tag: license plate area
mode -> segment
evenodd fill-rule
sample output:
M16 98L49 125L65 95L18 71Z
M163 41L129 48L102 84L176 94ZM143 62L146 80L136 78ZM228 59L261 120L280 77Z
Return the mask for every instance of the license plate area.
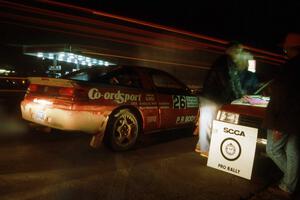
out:
M37 111L37 112L33 114L33 119L40 121L44 121L46 117L45 112L43 111Z

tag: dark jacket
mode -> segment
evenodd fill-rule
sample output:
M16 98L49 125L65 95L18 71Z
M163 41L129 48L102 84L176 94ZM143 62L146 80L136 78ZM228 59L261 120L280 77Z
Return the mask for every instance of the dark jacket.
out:
M205 80L203 87L203 96L204 96L218 103L223 104L229 103L234 100L240 98L244 95L254 91L258 82L255 75L248 71L240 72L237 69L235 65L232 61L229 56L223 55L214 63Z
M286 63L282 68L282 72L275 78L270 87L270 91L271 93L270 97L270 101L267 108L265 118L263 122L263 127L265 128L277 130L286 133L295 133L299 134L300 128L299 129L300 117L300 56L297 56Z
M240 72L240 76L241 86L244 94L248 94L249 95L254 94L259 87L259 82L255 73L251 72L247 70L242 71L244 72Z

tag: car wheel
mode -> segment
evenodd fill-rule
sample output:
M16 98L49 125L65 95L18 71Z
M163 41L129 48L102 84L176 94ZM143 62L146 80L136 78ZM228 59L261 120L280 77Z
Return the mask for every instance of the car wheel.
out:
M135 145L139 135L141 127L139 121L137 117L133 112L128 109L122 109L112 116L109 127L108 135L109 144L112 149L116 151L124 151L128 150L134 146Z

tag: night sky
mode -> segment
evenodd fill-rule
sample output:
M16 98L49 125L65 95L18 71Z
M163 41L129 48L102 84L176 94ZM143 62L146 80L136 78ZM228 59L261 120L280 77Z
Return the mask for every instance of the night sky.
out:
M211 36L226 40L238 40L246 44L261 48L273 50L278 50L278 44L288 31L300 31L300 0L285 0L281 1L271 0L211 0L204 1L198 0L179 0L175 1L161 0L91 0L69 1L64 1L65 2L110 13L168 26L192 32Z

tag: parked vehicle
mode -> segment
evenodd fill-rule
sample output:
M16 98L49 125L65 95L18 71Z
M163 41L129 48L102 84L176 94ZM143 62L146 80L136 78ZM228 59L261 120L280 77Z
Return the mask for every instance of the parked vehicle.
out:
M114 151L123 151L131 148L135 145L140 134L145 133L157 132L162 130L194 127L196 122L199 103L197 96L192 94L191 90L181 82L169 74L160 70L149 68L133 66L113 66L115 67L89 68L71 73L61 78L33 77L29 78L30 84L21 106L22 117L26 120L44 126L67 131L81 131L92 135L91 146L96 147L104 140Z
M258 128L258 137L257 142L261 143L266 144L266 131L261 126L263 119L265 114L266 108L270 99L269 97L260 95L250 95L234 101L230 104L226 104L222 106L219 110L217 115L216 120L222 121L227 123L236 124L249 127Z

